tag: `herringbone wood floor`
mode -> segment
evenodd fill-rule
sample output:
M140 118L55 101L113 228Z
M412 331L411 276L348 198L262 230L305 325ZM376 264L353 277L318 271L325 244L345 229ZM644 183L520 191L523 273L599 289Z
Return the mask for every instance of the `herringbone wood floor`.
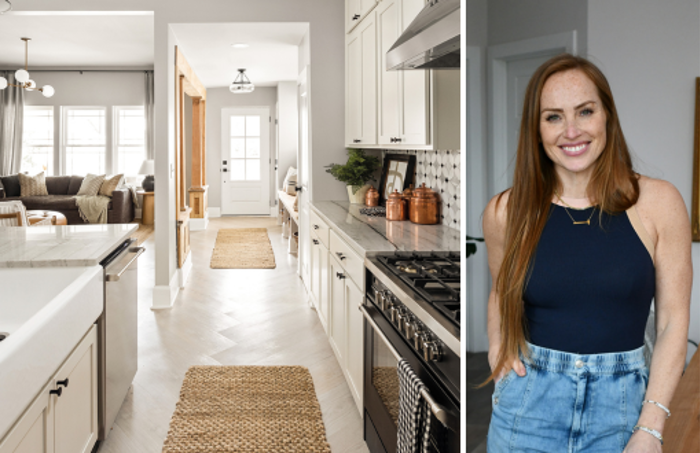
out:
M191 232L193 268L185 289L180 292L172 310L150 311L154 281L154 235L144 243L147 251L139 260L139 369L131 391L123 405L108 439L99 449L99 453L156 453L161 451L185 372L191 365L300 365L308 367L312 375L322 412L328 440L334 453L368 452L363 440L362 420L316 314L308 305L306 291L296 272L297 259L286 252L286 244L281 238L281 229L272 218L212 218L207 231ZM275 270L218 270L209 268L209 260L219 228L250 228L268 227L277 265Z

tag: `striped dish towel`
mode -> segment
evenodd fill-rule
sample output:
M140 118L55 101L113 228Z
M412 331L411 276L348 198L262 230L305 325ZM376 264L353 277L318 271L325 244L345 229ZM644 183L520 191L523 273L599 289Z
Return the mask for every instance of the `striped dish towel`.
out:
M427 403L422 397L420 393L425 386L411 368L409 364L405 359L401 359L398 364L399 390L399 403L397 453L423 453L428 452L431 414Z

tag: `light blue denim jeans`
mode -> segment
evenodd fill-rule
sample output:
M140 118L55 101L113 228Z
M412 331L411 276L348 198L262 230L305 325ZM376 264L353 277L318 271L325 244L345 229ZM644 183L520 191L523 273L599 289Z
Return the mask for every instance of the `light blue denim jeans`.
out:
M529 345L530 351L529 360L523 360L527 371L526 376L520 377L512 370L496 383L492 399L492 416L488 434L488 453L621 453L628 442L640 414L648 380L648 369L645 364L642 347L628 352L580 355Z

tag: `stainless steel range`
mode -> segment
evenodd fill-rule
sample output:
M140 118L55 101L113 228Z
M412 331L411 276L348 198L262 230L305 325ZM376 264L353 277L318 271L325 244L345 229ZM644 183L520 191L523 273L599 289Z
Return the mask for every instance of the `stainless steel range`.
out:
M395 453L397 448L398 386L397 365L401 358L406 359L427 388L423 396L430 404L432 415L430 443L431 452L447 453L460 452L460 252L376 252L368 255L365 263L367 268L365 305L360 308L365 317L365 347L364 405L365 439L372 453Z

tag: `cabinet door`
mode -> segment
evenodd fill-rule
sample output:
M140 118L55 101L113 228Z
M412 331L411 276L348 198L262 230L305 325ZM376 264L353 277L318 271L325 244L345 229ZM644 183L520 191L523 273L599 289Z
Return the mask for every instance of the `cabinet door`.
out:
M341 368L344 368L344 360L346 348L345 311L345 278L344 271L335 258L331 257L329 260L330 265L329 269L330 273L329 279L330 283L330 341L338 359Z
M53 383L49 383L40 393L20 419L0 443L0 453L53 453L53 417L51 399L56 397L48 393L53 387Z
M346 279L345 291L346 311L347 335L346 368L349 381L349 385L359 411L363 412L363 358L363 317L358 307L363 303L363 295L361 290L350 280Z
M347 96L346 103L347 107L346 126L347 135L346 140L348 146L377 145L376 129L377 123L376 115L377 111L376 80L376 15L372 11L348 37L346 53L347 59L346 65L347 71Z
M378 46L377 66L378 76L378 144L395 144L395 139L401 136L400 124L401 94L400 77L403 71L386 71L385 55L398 38L401 30L399 4L398 0L383 0L378 7L376 19Z
M318 307L320 298L320 271L319 267L320 263L319 258L320 241L312 236L311 240L310 267L311 268L310 275L311 284L310 287L312 296L311 298L315 307L318 311Z
M68 380L67 385L62 387L62 393L60 397L54 397L54 453L90 453L97 439L97 359L96 330L94 326L55 375L54 386L60 386L59 381Z
M319 261L319 289L318 312L324 327L328 333L330 307L329 286L329 252L323 245L319 245L319 253L318 257Z
M349 33L360 21L362 14L362 4L361 0L345 0L346 8L346 32Z

